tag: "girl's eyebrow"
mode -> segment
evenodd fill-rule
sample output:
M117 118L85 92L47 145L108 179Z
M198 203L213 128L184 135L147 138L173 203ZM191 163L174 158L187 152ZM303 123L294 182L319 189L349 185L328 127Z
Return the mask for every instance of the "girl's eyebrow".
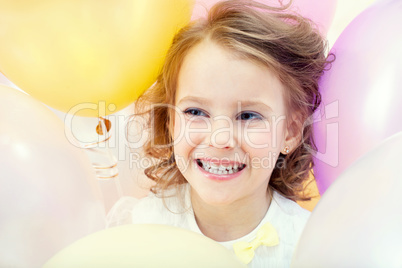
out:
M244 100L246 101L239 101L239 103L238 107L243 108L255 108L266 109L272 112L273 112L273 109L268 105L262 102L258 101L248 100Z
M184 98L180 99L181 100L177 103L179 104L183 102L194 102L198 103L202 105L207 105L211 102L207 99L202 97L190 96L185 96Z
M268 105L260 101L256 100L246 100L244 101L238 101L236 104L236 108L244 109L245 108L257 108L261 109L268 110L273 113L273 109ZM201 105L205 106L210 104L210 100L207 99L202 97L190 96L185 96L185 97L181 99L178 103L179 104L185 102L195 102L200 104Z

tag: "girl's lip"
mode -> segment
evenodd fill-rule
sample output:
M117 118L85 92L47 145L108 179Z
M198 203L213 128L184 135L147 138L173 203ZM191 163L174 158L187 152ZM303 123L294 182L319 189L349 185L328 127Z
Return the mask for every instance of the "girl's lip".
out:
M236 161L232 161L228 159L224 159L210 158L199 158L199 160L206 162L213 163L215 165L220 165L224 166L235 165L235 164L239 166L242 165L243 165L243 163Z
M235 173L229 174L216 174L210 173L206 171L201 167L197 164L196 160L195 159L195 164L198 168L203 174L206 177L212 180L219 181L226 181L231 180L241 175L244 170L244 169L241 170Z

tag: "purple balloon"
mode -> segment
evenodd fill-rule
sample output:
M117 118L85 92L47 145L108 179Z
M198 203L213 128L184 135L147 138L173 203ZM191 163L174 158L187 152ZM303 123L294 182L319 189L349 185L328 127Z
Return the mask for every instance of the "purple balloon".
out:
M332 51L336 56L336 60L333 64L331 70L326 73L321 81L322 104L320 113L316 114L314 129L318 151L314 171L320 193L323 194L326 190L344 170L360 157L373 148L386 138L402 130L402 37L401 33L402 19L402 1L398 0L379 1L367 9L352 21L335 43Z

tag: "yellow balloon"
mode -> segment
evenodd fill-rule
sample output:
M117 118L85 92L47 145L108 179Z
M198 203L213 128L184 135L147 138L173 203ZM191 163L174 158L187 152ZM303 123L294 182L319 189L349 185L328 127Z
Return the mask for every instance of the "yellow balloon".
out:
M311 174L309 178L309 179L304 182L304 193L307 197L311 197L311 200L307 201L297 201L298 204L302 207L310 211L314 211L313 210L319 201L321 197L313 174Z
M202 235L186 230L164 225L159 225L131 224L108 229L92 234L81 239L59 252L46 263L42 268L67 268L74 267L97 268L108 268L113 267L117 268L130 267L186 267L198 268L213 267L229 267L234 268L247 267L241 263L233 253L214 241Z
M0 0L0 71L19 87L46 104L59 110L83 116L103 116L118 111L131 103L154 82L163 62L167 50L175 33L191 19L192 0L116 0L110 1L88 0L42 0L38 1L22 0L15 1Z

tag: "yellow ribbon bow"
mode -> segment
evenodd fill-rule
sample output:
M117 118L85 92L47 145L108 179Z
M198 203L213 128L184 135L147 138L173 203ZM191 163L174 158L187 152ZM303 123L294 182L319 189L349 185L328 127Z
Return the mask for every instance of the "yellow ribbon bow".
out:
M278 235L274 227L268 221L260 228L255 239L251 243L243 241L237 242L233 245L234 251L237 256L243 263L248 264L253 258L255 254L255 249L261 245L270 246L274 246L279 244L279 240Z

